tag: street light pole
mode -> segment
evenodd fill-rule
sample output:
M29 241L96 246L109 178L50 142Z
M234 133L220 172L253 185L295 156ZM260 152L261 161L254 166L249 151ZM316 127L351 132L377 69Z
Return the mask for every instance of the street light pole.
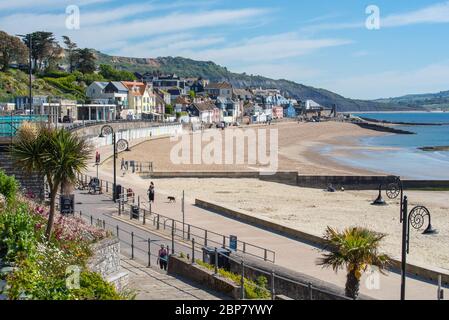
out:
M116 166L117 150L116 135L114 131L113 132L112 136L113 142L113 195L114 201L115 203L117 198L116 191Z
M407 249L408 225L408 200L407 196L405 196L402 202L402 252L401 275L401 300L405 300L405 295L406 275L406 267Z

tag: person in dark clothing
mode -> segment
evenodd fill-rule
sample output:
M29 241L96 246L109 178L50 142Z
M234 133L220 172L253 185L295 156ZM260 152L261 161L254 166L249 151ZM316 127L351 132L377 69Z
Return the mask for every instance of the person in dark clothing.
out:
M147 192L149 198L149 202L152 203L154 203L155 195L155 191L154 184L155 183L151 182L149 188Z
M164 245L161 245L161 248L158 253L158 259L157 263L160 265L160 269L165 271L167 270L168 260L168 253Z

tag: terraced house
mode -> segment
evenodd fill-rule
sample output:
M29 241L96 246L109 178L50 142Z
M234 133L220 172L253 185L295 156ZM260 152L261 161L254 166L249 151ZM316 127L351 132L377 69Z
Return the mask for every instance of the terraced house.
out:
M122 83L128 90L128 111L130 111L134 119L147 118L151 115L155 113L156 101L156 97L154 93L152 85L141 82L134 81L134 82L123 81Z

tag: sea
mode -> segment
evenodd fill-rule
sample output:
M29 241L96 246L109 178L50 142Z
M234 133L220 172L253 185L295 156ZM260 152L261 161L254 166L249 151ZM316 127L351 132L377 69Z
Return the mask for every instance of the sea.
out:
M338 156L332 156L332 149L322 150L325 154L344 164L354 167L400 176L407 179L429 180L449 180L449 151L433 151L429 152L420 150L419 147L449 146L449 112L418 112L416 113L354 113L353 115L372 119L390 121L388 122L442 124L440 125L401 125L396 128L414 132L416 135L389 134L380 136L359 138L360 145L368 147L386 147L388 150L382 149L378 150L374 149L346 150L347 152L337 152Z

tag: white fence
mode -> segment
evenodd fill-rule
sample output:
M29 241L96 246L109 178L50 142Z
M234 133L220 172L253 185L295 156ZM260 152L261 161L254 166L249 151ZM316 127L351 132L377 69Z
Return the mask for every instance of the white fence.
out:
M179 135L183 133L183 129L181 124L174 124L169 125L164 125L156 126L145 128L136 128L123 130L116 132L116 140L124 139L130 142L137 139L154 137L167 136L172 136ZM92 146L96 148L103 147L103 146L112 145L112 135L103 138L97 137L93 137L88 139Z

